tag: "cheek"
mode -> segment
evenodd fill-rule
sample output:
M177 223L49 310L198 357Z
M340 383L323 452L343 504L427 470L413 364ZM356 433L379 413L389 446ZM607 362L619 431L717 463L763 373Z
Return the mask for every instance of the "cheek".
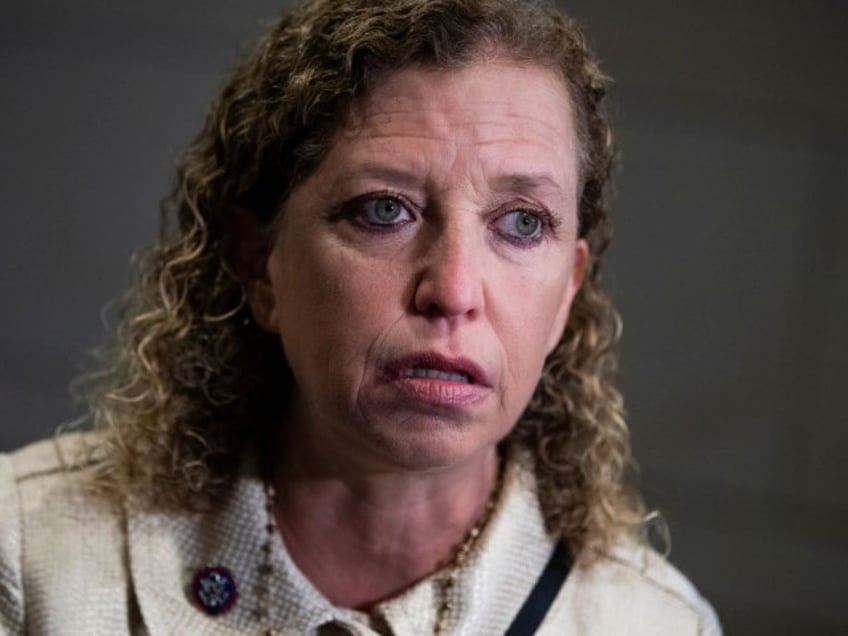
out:
M509 291L505 293L505 301L508 305L508 310L511 338L520 344L522 350L528 358L537 358L546 356L546 346L551 334L558 329L565 296L565 281L559 277L542 280L527 276Z
M288 357L294 371L301 366L323 369L322 374L329 375L357 373L355 367L361 366L368 352L397 319L398 295L397 284L388 276L382 275L374 265L346 255L340 249L325 248L297 250L297 267L280 268L280 274L275 283L275 294L280 304L279 330Z
M559 279L552 281L541 281L527 277L515 288L502 291L505 301L499 320L501 327L499 336L503 349L508 380L515 389L516 401L528 401L541 374L552 337L559 338L561 329L559 327L562 306L564 301L563 284Z

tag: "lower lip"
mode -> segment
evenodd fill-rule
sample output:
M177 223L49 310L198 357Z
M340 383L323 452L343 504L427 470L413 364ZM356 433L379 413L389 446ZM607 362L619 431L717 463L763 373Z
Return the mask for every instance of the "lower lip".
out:
M471 405L482 400L490 393L491 389L482 385L470 383L455 382L432 378L401 376L394 379L394 384L405 393L423 402L434 405L451 406L462 406Z

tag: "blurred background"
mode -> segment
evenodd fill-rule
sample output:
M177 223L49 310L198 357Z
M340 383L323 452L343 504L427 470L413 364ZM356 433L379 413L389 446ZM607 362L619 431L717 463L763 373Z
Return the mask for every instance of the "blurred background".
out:
M615 210L617 229L607 277L625 321L621 376L648 503L662 510L672 530L672 559L716 605L728 634L847 634L848 616L844 582L848 559L848 421L844 404L848 370L848 3L837 0L768 0L692 2L573 0L562 4L583 23L613 84L611 106L621 152ZM201 124L206 105L237 56L286 3L266 0L240 3L212 0L113 2L106 0L29 0L0 7L0 184L6 209L0 230L0 396L5 412L0 431L0 452L43 436L80 413L66 390L86 351L103 339L102 308L129 283L129 255L155 233L158 200L168 192L177 155Z

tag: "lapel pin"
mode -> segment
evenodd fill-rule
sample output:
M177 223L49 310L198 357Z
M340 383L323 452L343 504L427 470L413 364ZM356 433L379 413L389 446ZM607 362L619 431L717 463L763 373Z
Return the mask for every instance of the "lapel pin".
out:
M219 566L203 568L195 573L191 586L192 595L198 606L211 616L215 616L225 613L231 609L237 600L238 593L234 577L229 569Z

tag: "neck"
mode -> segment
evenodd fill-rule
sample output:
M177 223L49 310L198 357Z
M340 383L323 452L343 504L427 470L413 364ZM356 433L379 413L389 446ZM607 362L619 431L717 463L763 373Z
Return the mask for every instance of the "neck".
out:
M484 511L497 481L498 463L495 447L489 447L458 465L426 471L341 469L315 471L315 466L342 466L332 458L304 455L299 447L299 463L281 463L286 469L275 474L276 493L275 517L288 553L307 579L335 605L366 610L378 602L396 595L441 568L448 566Z

